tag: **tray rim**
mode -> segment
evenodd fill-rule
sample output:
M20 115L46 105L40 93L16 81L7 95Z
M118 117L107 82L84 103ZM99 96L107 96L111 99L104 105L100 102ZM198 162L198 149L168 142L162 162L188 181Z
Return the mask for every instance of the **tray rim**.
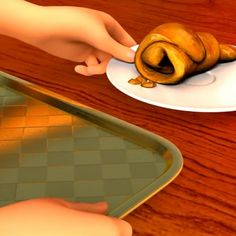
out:
M25 94L27 95L54 106L53 101L57 101L60 104L67 105L71 109L75 109L78 111L77 116L79 114L88 118L92 116L97 116L97 123L92 122L99 125L104 120L108 121L116 127L121 127L144 136L147 137L152 145L157 144L155 143L161 144L171 152L173 157L171 166L160 176L152 182L127 200L126 200L108 214L111 216L115 216L121 218L123 218L150 198L160 191L174 180L178 176L181 171L183 167L183 157L180 151L176 145L167 139L161 136L144 129L128 122L112 116L83 104L37 85L7 73L0 71L0 86L2 81L4 86L6 86L17 91L22 92L18 89L23 89ZM127 205L133 201L138 202L134 206L127 209ZM49 102L41 99L41 95L49 100ZM71 114L76 115L67 110L66 111L60 107L59 108ZM30 92L34 92L34 95L30 94ZM146 197L141 197L145 194ZM101 120L99 124L99 119ZM126 206L126 210L124 209Z

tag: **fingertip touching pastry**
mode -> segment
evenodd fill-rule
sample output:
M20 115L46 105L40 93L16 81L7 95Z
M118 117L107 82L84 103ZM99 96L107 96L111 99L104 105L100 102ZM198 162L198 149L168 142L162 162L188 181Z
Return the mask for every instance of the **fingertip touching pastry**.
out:
M164 84L175 84L179 82L190 75L196 74L210 69L219 62L226 62L236 60L236 48L227 44L220 44L212 34L204 32L195 32L180 23L166 23L157 27L146 36L140 44L136 52L135 59L135 65L140 75L136 78L129 80L129 83L137 85L140 84L141 86L150 88L155 87L157 83Z

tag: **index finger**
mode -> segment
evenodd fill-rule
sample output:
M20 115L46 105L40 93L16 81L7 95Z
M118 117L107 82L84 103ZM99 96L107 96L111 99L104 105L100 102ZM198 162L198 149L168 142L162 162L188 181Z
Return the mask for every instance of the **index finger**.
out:
M120 25L118 21L116 21L113 17L108 14L103 14L102 17L104 21L105 26L110 35L116 40L122 44L129 47L133 46L137 44L136 42L126 30Z

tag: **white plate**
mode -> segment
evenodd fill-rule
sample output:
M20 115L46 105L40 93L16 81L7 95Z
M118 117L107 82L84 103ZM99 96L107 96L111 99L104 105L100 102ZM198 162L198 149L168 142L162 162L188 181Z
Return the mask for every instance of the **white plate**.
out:
M109 63L106 71L108 78L113 85L122 92L140 101L161 107L178 110L200 112L215 112L236 111L236 61L232 62L219 64L211 70L207 72L189 78L177 85L163 85L157 84L157 86L153 88L144 88L139 85L133 85L128 83L129 79L134 78L139 75L134 64L123 62L116 59L112 58ZM132 48L136 51L138 45Z

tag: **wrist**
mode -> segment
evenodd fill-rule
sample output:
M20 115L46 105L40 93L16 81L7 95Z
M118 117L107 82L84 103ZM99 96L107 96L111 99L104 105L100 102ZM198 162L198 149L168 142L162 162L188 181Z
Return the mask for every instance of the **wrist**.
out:
M10 37L15 38L30 44L34 44L34 41L38 34L37 29L43 17L44 7L22 0L6 0L1 2L1 7L0 12L1 16L0 21L0 34L2 34Z

